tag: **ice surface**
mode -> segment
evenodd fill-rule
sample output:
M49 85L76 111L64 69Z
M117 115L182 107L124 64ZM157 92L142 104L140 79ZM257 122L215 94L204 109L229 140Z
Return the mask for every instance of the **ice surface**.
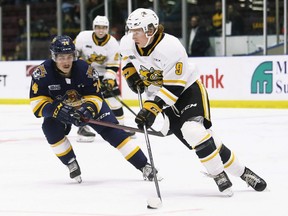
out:
M245 215L278 216L288 216L288 210L287 200L288 186L287 180L288 174L288 131L288 110L282 109L212 109L213 128L227 146L234 151L240 160L267 181L269 187L263 192L256 192L239 178L231 176L233 184L234 196L230 198L223 196L218 190L214 181L204 176L200 171L205 171L196 156L194 151L190 151L173 136L162 138L153 136L149 136L155 164L164 180L159 183L163 203L162 207L156 210L146 208L148 198L157 196L154 183L142 180L142 174L123 159L121 154L107 143L98 135L94 143L76 143L76 128L72 129L69 138L77 155L78 162L81 167L83 183L79 184L70 179L68 170L56 157L46 141L41 129L42 119L35 118L28 105L0 105L0 215L7 216L127 216L189 216L193 215L202 216L222 216L226 215L241 216ZM148 157L144 134L137 134L135 141L140 145ZM129 111L125 110L127 125L135 127L133 115ZM161 120L153 126L159 129Z

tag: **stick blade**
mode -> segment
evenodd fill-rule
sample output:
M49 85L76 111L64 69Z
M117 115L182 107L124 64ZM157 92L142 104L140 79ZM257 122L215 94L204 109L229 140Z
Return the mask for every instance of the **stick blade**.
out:
M161 207L162 207L162 202L160 198L158 197L152 197L148 199L147 202L147 208L150 209L157 209Z

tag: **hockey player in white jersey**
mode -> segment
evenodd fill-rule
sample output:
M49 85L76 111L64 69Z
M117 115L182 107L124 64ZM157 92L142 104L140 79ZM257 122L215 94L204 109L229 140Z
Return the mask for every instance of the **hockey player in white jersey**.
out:
M233 152L218 139L211 129L212 124L210 116L210 110L209 101L206 89L199 79L196 66L188 64L188 57L184 48L177 38L164 32L164 27L159 24L159 19L155 12L149 9L139 8L132 12L127 19L128 34L121 39L120 46L122 73L126 80L129 87L136 93L141 94L145 91L148 100L145 101L143 107L137 115L135 121L141 129L145 123L147 128L151 127L157 115L161 113L166 117L166 121L168 125L167 135L173 133L184 144L190 149L194 149L199 159L206 169L208 175L214 179L218 187L219 191L229 196L233 196L232 184L226 172L238 177L247 182L247 184L257 191L263 191L267 185L265 181L248 168L240 163Z
M119 69L119 65L120 61L119 56L119 43L113 36L109 34L109 22L106 16L96 16L93 22L93 30L83 31L78 34L74 42L78 53L78 56L84 60L92 66L99 74L103 96L118 120L119 124L124 124L124 117L123 106L119 100L121 100L120 91L117 81L117 73ZM82 140L88 138L86 137L80 136L79 139ZM131 136L136 133L129 132Z

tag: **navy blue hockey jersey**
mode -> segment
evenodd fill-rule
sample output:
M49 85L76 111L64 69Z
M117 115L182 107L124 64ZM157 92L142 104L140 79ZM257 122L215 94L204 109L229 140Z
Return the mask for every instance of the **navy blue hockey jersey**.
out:
M97 108L98 113L101 109L103 100L102 95L100 89L100 83L98 77L98 73L83 60L78 60L73 62L73 64L70 78L66 78L61 75L56 67L55 62L51 59L45 61L35 69L32 75L31 87L30 88L30 105L32 106L33 112L36 117L51 117L53 107L52 102L55 100L59 100L66 104L77 108L81 106L81 104L88 101L93 103Z

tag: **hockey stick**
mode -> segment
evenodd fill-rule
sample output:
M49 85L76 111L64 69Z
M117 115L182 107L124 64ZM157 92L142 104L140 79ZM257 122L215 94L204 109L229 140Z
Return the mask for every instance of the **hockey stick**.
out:
M127 130L133 132L144 133L144 130L123 125L120 125L109 122L102 121L93 119L88 119L90 120L85 120L87 123L99 125L109 127L118 129ZM154 131L146 131L151 135L158 136L163 137L165 136L160 132Z
M112 92L113 97L117 99L115 100L117 100L126 108L136 117L137 115L127 104L116 95L115 96ZM155 132L158 132L156 130L151 127L150 129Z
M116 95L113 94L113 97L117 98L115 99L117 100L126 108L135 116L137 116L137 115L127 104Z
M152 168L154 181L158 197L159 198L149 198L147 201L148 205L147 208L157 209L157 208L161 207L162 203L162 200L159 187L156 171L153 158L152 151L149 139L148 134L147 128L145 124L143 124L143 127L145 138L146 143L149 157ZM143 102L139 86L137 89L138 93L138 97L140 108L143 109Z

